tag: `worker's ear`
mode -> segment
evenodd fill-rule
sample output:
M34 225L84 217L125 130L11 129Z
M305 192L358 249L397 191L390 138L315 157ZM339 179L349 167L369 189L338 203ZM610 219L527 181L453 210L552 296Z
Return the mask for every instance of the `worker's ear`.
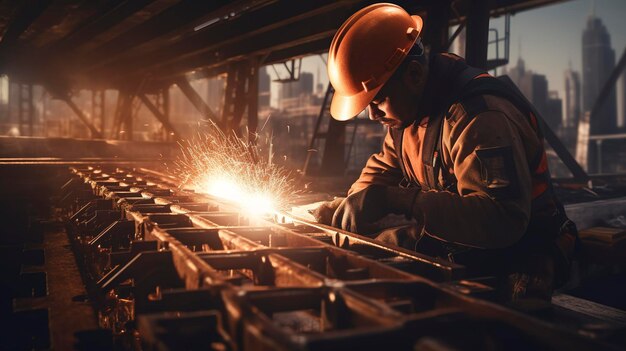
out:
M428 74L428 68L426 65L422 64L415 60L411 60L407 65L402 78L405 84L410 91L414 94L419 95L422 93Z

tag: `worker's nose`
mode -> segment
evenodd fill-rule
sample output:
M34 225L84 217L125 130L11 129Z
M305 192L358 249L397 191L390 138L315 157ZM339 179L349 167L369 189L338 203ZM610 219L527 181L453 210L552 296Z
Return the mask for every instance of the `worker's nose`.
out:
M380 110L376 104L372 103L371 102L368 106L368 108L369 116L370 120L376 121L380 119L385 115L383 111Z

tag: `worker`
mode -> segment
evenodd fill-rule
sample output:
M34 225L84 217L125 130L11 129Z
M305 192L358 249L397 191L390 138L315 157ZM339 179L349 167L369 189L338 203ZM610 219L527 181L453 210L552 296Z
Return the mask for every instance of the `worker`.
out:
M379 234L378 239L465 265L470 276L490 275L498 277L509 299L534 298L549 299L553 288L566 280L577 237L575 226L567 218L553 191L538 119L531 105L510 86L478 69L469 66L458 56L446 53L427 55L420 40L423 20L392 4L374 4L357 12L342 25L332 41L328 57L329 79L335 90L331 105L331 116L340 121L349 120L368 107L369 118L388 127L381 151L372 155L345 197L323 205L314 212L319 221L351 232L367 234L372 225L388 214L401 214L414 221L408 230Z

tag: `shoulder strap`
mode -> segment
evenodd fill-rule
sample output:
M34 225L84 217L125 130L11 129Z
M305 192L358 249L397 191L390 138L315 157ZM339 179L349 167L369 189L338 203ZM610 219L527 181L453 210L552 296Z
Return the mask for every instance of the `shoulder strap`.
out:
M408 183L409 179L405 167L402 152L402 145L403 139L404 129L389 128L390 133L394 144L394 148L398 159L399 166L403 176L403 180L401 181L401 185L404 183Z
M441 148L441 133L442 135L444 117L443 114L439 114L429 119L422 146L422 166L424 171L425 181L430 189L435 189L439 188L438 179L439 171L441 168L440 154Z
M426 183L430 189L441 189L441 184L439 184L439 175L442 170L442 163L441 158L443 126L444 117L453 103L459 100L466 86L478 75L485 73L483 70L468 66L462 71L457 76L452 85L452 91L450 95L451 98L443 105L440 111L429 120L422 149L422 162Z

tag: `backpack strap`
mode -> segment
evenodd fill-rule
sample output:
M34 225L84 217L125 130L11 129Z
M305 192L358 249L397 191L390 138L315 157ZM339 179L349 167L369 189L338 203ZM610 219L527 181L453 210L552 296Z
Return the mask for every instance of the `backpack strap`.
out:
M399 185L402 187L408 187L411 185L411 181L409 179L404 163L402 149L403 137L404 133L404 129L389 128L390 133L394 144L394 149L395 149L399 164L403 177Z
M441 133L442 135L444 117L441 113L429 119L422 145L422 161L423 173L425 177L425 183L429 186L426 190L439 188L438 176L442 167L440 154L442 146Z
M478 76L485 73L483 70L468 66L459 73L452 84L452 92L448 101L442 105L442 107L438 113L431 117L428 123L427 129L425 133L425 139L422 145L422 162L426 183L430 189L437 189L442 190L443 188L439 181L439 176L443 173L447 175L447 170L444 169L441 155L442 145L443 123L450 107L454 103L459 99L466 86Z
M443 172L447 174L443 167L441 155L442 145L443 122L451 105L458 100L467 85L477 76L486 73L482 70L468 66L459 73L454 82L451 97L443 106L439 112L430 117L425 134L422 146L422 161L423 173L425 176L425 185L430 189L442 189L439 179L439 175ZM402 144L403 140L404 129L397 129L391 128L390 131L398 159L399 165L403 175L401 186L410 186L411 182L407 173L403 158Z

